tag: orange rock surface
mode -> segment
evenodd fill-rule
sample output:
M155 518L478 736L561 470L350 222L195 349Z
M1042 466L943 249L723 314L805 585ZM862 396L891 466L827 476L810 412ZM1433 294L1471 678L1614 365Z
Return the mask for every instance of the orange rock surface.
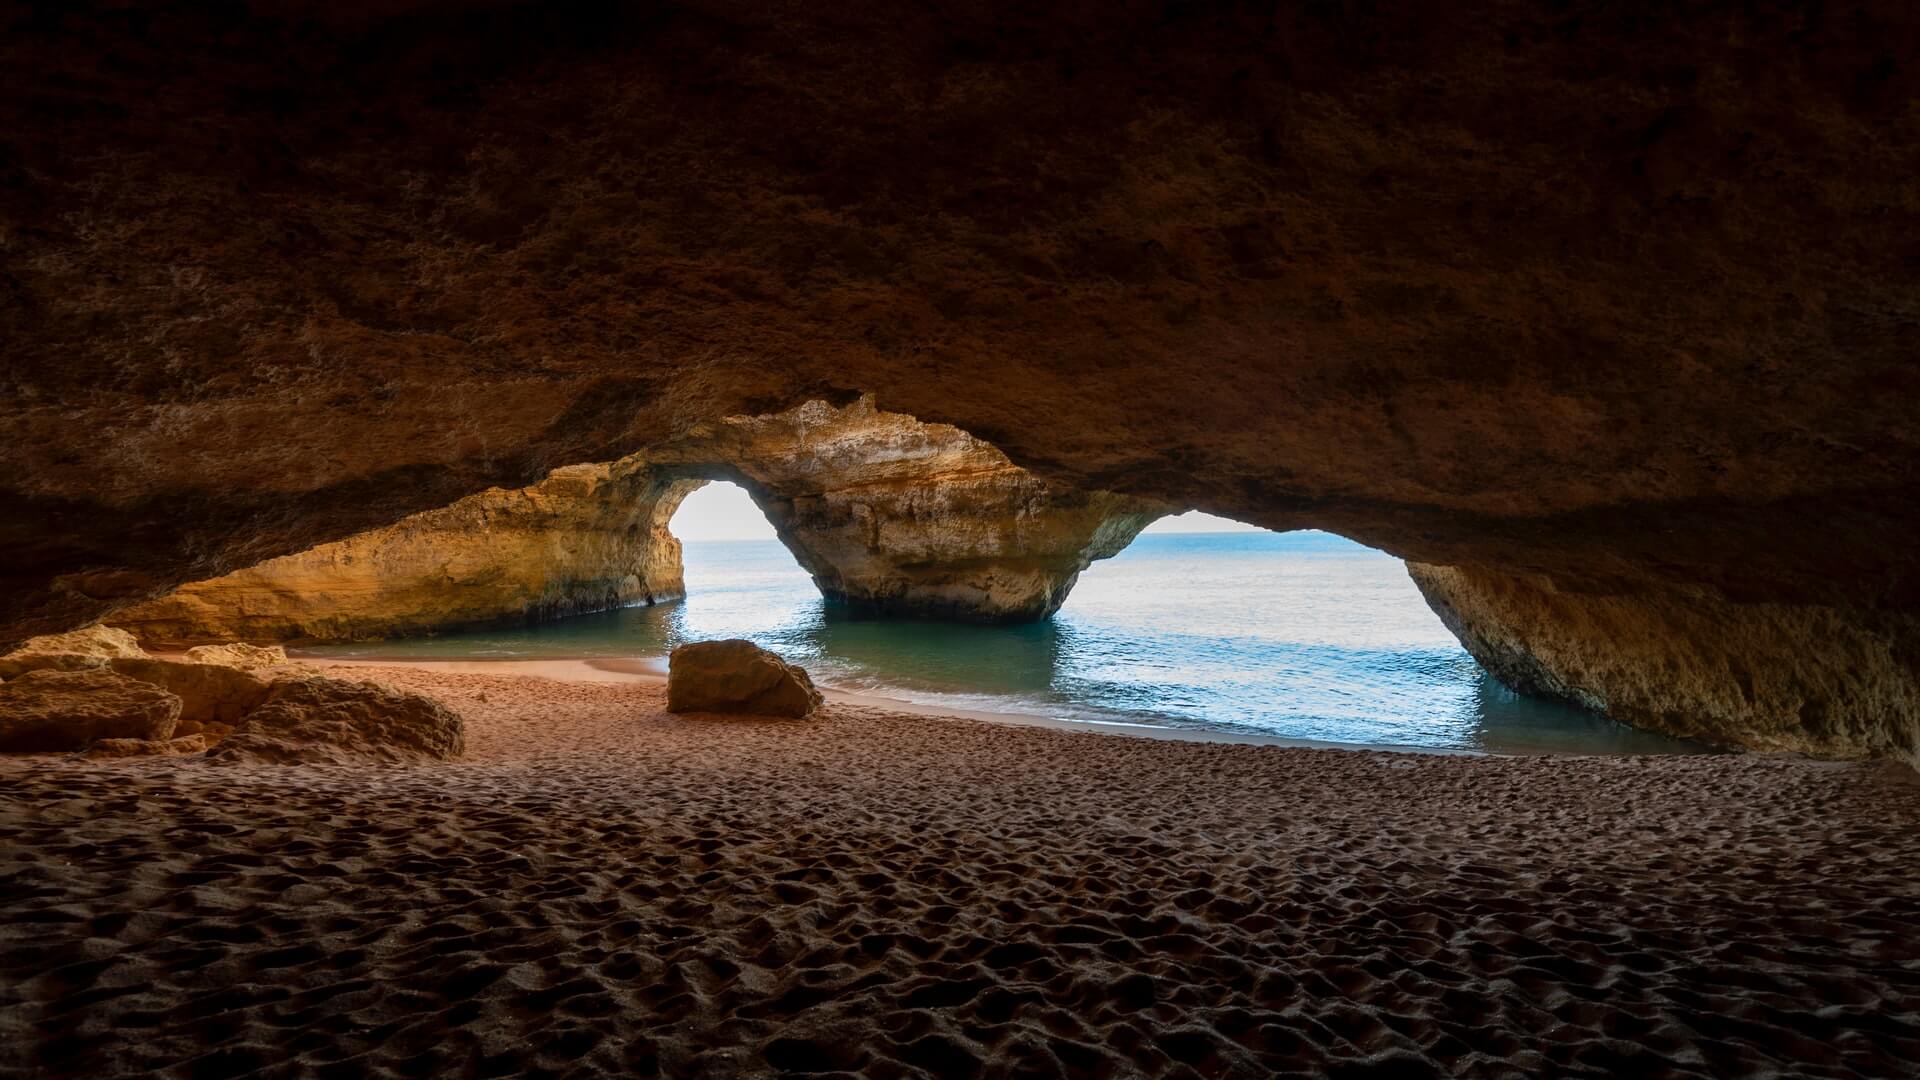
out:
M821 706L822 698L803 669L788 663L774 653L741 638L688 643L673 650L670 661L667 695L667 711L678 713L740 714L803 718Z
M865 399L839 409L817 401L782 413L700 425L665 444L610 464L566 467L524 490L490 490L368 533L262 563L115 613L113 623L156 645L240 639L271 641L373 638L474 625L537 620L683 596L681 546L667 525L684 497L712 477L744 484L829 600L871 611L1006 622L1051 615L1090 560L1111 556L1169 507L1145 500L1041 482L986 444L954 428L878 411Z

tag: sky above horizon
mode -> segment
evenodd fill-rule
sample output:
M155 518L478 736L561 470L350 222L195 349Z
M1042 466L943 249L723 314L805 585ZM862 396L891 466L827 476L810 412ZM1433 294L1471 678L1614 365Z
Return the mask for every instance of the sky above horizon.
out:
M728 482L712 482L685 499L671 521L670 530L683 541L758 539L774 539L776 534L764 515L741 487ZM1147 527L1145 533L1258 532L1259 527L1195 511L1162 519Z

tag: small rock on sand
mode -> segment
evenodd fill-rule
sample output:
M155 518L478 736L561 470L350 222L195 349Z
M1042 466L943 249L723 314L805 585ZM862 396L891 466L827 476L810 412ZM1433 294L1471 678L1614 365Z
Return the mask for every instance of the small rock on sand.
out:
M740 638L687 644L675 649L669 659L668 710L676 713L697 712L766 715L798 718L808 716L823 700L803 668L787 663L775 654Z

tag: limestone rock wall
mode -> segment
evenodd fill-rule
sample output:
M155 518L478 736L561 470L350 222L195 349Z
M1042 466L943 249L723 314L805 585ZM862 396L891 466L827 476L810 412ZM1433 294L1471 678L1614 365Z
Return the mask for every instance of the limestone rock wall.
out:
M990 621L1031 621L1054 613L1089 562L1117 554L1148 524L1173 510L1161 502L1051 484L1015 465L994 447L951 426L925 423L877 408L866 397L842 408L816 401L773 416L735 418L699 427L676 444L648 456L658 464L679 462L704 475L726 476L744 485L827 599L871 613Z
M1483 666L1515 689L1567 699L1639 727L1735 747L1806 752L1830 757L1892 756L1920 762L1920 620L1903 613L1861 614L1825 606L1735 602L1706 592L1682 596L1585 593L1561 589L1545 577L1473 568L1408 564L1409 573L1436 612Z
M1167 512L1147 501L1102 492L1059 495L1057 489L1018 469L962 476L931 488L882 484L761 500L771 520L827 598L855 610L881 614L1008 622L1032 621L1052 615L1066 599L1079 574L1093 561L1119 553L1144 527Z
M317 641L402 636L438 629L549 618L683 596L681 547L668 525L684 496L714 477L743 483L827 597L867 611L984 620L1031 620L1053 613L1090 560L1111 556L1169 507L1148 500L1078 491L1039 480L981 441L953 428L879 410L863 398L842 408L816 401L779 414L699 425L650 452L611 463L561 468L540 483L517 491L491 490L390 526L188 586L115 615L111 622L155 646L214 641Z
M153 647L231 641L345 640L406 635L426 630L555 617L683 596L679 543L665 526L680 501L702 481L661 477L637 463L566 466L525 490L487 490L439 510L413 515L391 526L180 588L167 596L118 612L111 621Z

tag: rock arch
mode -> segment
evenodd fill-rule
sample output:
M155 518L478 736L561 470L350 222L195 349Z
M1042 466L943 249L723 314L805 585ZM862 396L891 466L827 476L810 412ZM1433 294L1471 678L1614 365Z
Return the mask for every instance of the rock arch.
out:
M828 600L867 613L989 621L1029 621L1053 614L1089 562L1119 553L1144 527L1176 509L1155 501L1050 483L1015 465L991 445L947 424L929 424L879 409L866 396L842 408L816 401L772 416L738 417L696 427L682 438L643 456L663 475L726 478L741 484L766 514L780 537Z
M985 443L954 428L881 411L866 397L840 408L818 401L770 416L729 418L695 427L659 447L614 462L564 467L524 490L490 490L383 528L184 587L116 614L110 621L156 646L216 641L344 640L548 618L682 597L681 545L667 526L683 498L711 479L737 482L747 490L828 600L865 612L992 621L1030 621L1055 612L1088 562L1116 554L1147 524L1173 509L1151 500L1076 490L1040 480Z
M519 489L491 489L387 526L186 586L114 614L109 621L156 648L213 642L337 641L408 635L432 630L548 619L683 596L680 545L666 525L681 501L705 481L664 476L623 462L563 466L535 485Z

